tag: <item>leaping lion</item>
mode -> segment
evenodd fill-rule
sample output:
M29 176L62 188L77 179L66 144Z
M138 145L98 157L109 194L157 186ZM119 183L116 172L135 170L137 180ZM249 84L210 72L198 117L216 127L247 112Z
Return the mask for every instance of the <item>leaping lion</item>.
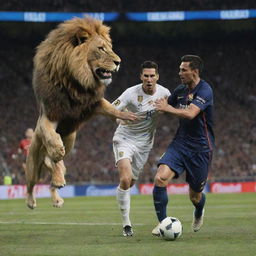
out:
M54 207L61 207L65 201L59 196L56 188L61 188L65 186L66 182L64 177L66 170L63 160L73 147L77 131L81 124L95 114L101 114L120 119L134 121L137 117L133 113L127 112L121 112L115 109L104 97L105 88L112 80L112 73L118 71L121 59L112 51L112 44L109 33L110 28L103 24L101 21L90 18L74 18L74 19L61 23L56 29L52 30L46 38L37 48L36 54L34 58L33 85L34 92L40 109L40 114L36 126L26 163L27 199L27 206L33 210L36 206L36 200L33 194L33 188L40 178L40 174L44 168L49 170L51 174L51 194Z

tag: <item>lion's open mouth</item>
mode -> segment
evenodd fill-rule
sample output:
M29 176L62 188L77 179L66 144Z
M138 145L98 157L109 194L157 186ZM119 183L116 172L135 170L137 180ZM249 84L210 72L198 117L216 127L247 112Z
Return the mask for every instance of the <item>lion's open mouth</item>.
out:
M107 70L102 68L98 68L97 70L96 68L96 73L99 77L101 79L107 79L112 78L112 73L113 75L114 71Z

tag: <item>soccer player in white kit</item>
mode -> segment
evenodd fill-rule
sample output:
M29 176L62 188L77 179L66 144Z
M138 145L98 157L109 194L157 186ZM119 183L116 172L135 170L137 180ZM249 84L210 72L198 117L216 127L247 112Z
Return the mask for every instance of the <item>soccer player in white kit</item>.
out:
M170 95L170 91L157 83L159 78L158 65L152 61L145 61L141 66L141 71L140 78L142 82L125 90L112 104L119 110L134 112L139 117L137 121L131 122L118 121L119 125L116 130L113 139L113 149L116 163L119 173L119 185L117 189L117 200L122 216L123 236L132 236L133 232L130 217L130 189L135 183L143 169L144 166L147 160L154 141L154 136L157 124L159 112L154 109L154 103L157 99L166 98Z

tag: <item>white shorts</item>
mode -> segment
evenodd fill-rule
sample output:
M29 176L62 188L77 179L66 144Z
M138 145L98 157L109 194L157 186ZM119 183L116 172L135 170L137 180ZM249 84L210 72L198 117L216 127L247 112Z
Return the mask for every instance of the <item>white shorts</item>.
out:
M143 150L143 151L130 141L129 142L121 140L114 140L113 143L113 149L115 160L116 165L118 161L122 159L128 159L131 161L133 180L137 180L140 174L143 170L145 163L147 162L150 150Z

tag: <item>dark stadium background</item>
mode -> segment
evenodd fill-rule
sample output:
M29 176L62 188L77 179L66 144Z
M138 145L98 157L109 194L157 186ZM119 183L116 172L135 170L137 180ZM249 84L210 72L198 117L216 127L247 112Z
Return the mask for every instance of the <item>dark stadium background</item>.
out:
M36 11L59 12L121 12L121 18L117 21L106 23L112 27L111 32L114 49L122 59L121 69L106 92L106 98L112 101L128 87L140 82L138 74L141 62L148 59L154 60L159 64L160 72L160 79L159 83L172 90L178 85L179 79L177 75L180 57L188 53L201 55L205 62L205 70L202 77L213 85L215 96L215 133L217 146L209 179L213 181L242 181L255 180L256 174L256 116L255 112L256 98L256 74L255 70L256 50L256 19L224 21L210 21L202 20L196 21L162 22L133 22L125 19L125 12L134 11L218 10L229 9L256 9L256 2L247 0L224 1L220 0L212 1L195 0L191 1L133 1L106 0L102 1L63 0L27 1L6 1L0 0L0 11ZM38 115L36 104L31 85L32 69L32 61L36 46L42 41L49 31L59 23L1 22L0 24L0 136L0 185L7 169L12 173L14 184L25 184L25 179L18 160L14 160L11 156L17 149L19 142L23 137L26 128L35 126ZM114 164L112 149L112 138L116 125L105 117L96 117L88 123L78 132L75 148L65 162L68 170L67 179L68 184L95 183L118 183L118 174ZM177 120L169 116L163 115L158 129L154 146L144 172L140 179L141 183L152 182L158 159L165 150L177 127Z

